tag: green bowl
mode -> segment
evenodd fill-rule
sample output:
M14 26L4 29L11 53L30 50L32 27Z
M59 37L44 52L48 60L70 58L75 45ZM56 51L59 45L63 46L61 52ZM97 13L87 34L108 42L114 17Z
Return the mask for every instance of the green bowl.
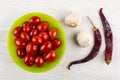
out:
M45 72L52 69L53 68L61 61L64 55L64 54L66 47L66 38L65 33L62 27L57 20L47 14L36 12L32 12L34 13L30 13L23 16L16 20L14 24L12 26L8 34L8 47L9 53L11 57L16 64L23 69L27 71L36 73L41 72ZM29 21L29 19L33 16L38 16L40 17L42 21L48 21L50 25L49 29L50 28L55 27L58 29L58 33L57 37L60 38L61 38L62 42L62 43L61 47L56 50L57 54L57 56L56 60L50 63L45 63L43 67L41 68L38 67L34 65L35 66L29 67L24 64L24 60L19 58L16 53L16 49L17 49L15 45L14 46L14 42L15 36L13 35L13 31L16 26L21 26L24 21Z

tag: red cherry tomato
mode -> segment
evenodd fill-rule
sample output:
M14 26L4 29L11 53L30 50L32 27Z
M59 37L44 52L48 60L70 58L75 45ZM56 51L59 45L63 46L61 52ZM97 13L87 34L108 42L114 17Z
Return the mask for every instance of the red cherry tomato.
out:
M49 41L47 41L43 43L44 44L40 46L39 53L42 53L47 52L52 49L52 43Z
M44 21L40 23L37 27L37 28L40 32L44 32L48 30L49 24L48 22Z
M25 41L21 40L23 39L17 38L14 40L14 44L19 48L25 48L26 44Z
M22 28L24 32L27 32L25 33L30 32L31 28L30 26L23 26L23 28Z
M38 46L34 44L31 42L29 42L26 46L26 50L27 54L32 55L30 56L35 56L37 54L38 50Z
M24 58L24 63L28 66L32 66L34 63L34 57L30 55L26 55Z
M16 27L13 32L13 34L17 37L19 37L21 31L21 27Z
M26 42L30 40L30 39L29 35L25 32L21 32L20 37L20 38Z
M53 49L56 49L60 47L61 45L61 40L58 38L57 38L52 41Z
M42 41L47 41L49 37L47 33L45 32L41 32L38 36L44 40Z
M42 57L39 56L35 58L35 62L36 66L41 67L44 65L44 61Z
M31 23L30 27L31 29L35 29L36 27L36 25L32 25Z
M22 24L23 28L25 26L29 26L30 25L28 21L26 21Z
M30 36L36 36L38 34L38 30L37 29L33 29L30 33Z
M41 38L38 36L33 36L32 38L32 42L36 45L41 45L43 42L42 38Z
M17 56L21 58L23 58L25 55L25 50L23 49L18 48L17 51Z
M50 40L54 40L56 38L57 34L57 29L55 28L51 28L49 31L49 36Z
M36 25L40 24L41 20L38 16L34 16L30 18L30 23L34 25Z
M50 50L49 52L44 55L44 60L47 62L52 62L56 59L57 55L55 50Z

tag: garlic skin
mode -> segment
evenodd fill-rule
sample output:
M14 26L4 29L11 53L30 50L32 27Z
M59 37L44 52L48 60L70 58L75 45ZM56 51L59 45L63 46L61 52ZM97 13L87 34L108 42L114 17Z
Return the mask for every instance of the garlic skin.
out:
M81 23L81 17L79 16L75 13L72 12L66 16L65 19L65 24L66 24L73 27L79 26Z
M77 36L77 41L79 45L83 48L87 47L93 42L93 38L92 37L94 36L90 35L90 33L83 31L82 31L78 33Z

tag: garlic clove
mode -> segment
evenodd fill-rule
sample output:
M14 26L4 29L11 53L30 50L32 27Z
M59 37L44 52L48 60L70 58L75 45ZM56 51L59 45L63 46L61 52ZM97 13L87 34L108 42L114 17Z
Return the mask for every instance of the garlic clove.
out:
M65 24L66 24L73 27L79 26L81 24L81 20L80 16L79 16L75 13L72 12L65 17L65 22L64 20Z
M77 41L79 45L83 48L87 47L91 44L93 40L92 35L90 35L90 33L83 31L82 31L78 33L77 36Z

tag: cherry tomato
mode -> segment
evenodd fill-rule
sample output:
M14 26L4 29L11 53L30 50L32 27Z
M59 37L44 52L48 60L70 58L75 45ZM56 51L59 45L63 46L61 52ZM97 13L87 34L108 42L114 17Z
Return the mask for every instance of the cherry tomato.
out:
M33 29L30 33L30 36L36 36L38 34L38 30L37 29Z
M45 32L41 32L41 34L40 32L38 36L44 40L42 41L47 41L49 37L47 33Z
M32 42L36 45L41 45L43 42L42 38L41 38L38 36L33 36L32 38Z
M20 38L26 42L30 40L30 39L29 35L25 32L21 32L20 37Z
M38 50L38 46L34 44L31 42L29 42L26 46L26 50L27 54L32 55L30 56L35 56L37 54Z
M32 25L31 23L30 27L31 29L35 29L36 27L36 25Z
M56 38L57 34L57 29L55 28L51 28L49 31L49 36L50 40L54 40Z
M49 24L48 22L44 21L40 23L37 27L37 28L40 32L44 32L48 30Z
M21 27L16 27L13 32L13 34L17 37L19 37L21 31Z
M32 66L34 63L34 57L30 55L26 55L24 58L24 63L28 66Z
M56 59L57 55L55 50L51 50L47 53L46 54L45 56L44 54L44 60L47 62L52 62Z
M23 39L17 38L14 40L14 44L19 48L25 48L26 44L25 41L21 40Z
M44 65L44 61L42 57L39 56L35 58L35 62L36 66L41 67Z
M42 53L47 52L52 49L52 43L49 41L47 41L43 43L44 44L40 46L39 53Z
M21 58L23 58L25 55L25 50L23 49L18 48L17 51L17 56Z
M31 28L30 26L23 26L23 28L22 28L24 32L27 32L25 33L30 32Z
M57 38L52 41L53 49L56 49L60 47L61 45L61 40L58 38Z
M22 24L23 28L25 26L29 26L30 25L28 21L26 21Z
M38 16L34 16L30 18L30 23L34 25L36 25L40 24L41 20Z

